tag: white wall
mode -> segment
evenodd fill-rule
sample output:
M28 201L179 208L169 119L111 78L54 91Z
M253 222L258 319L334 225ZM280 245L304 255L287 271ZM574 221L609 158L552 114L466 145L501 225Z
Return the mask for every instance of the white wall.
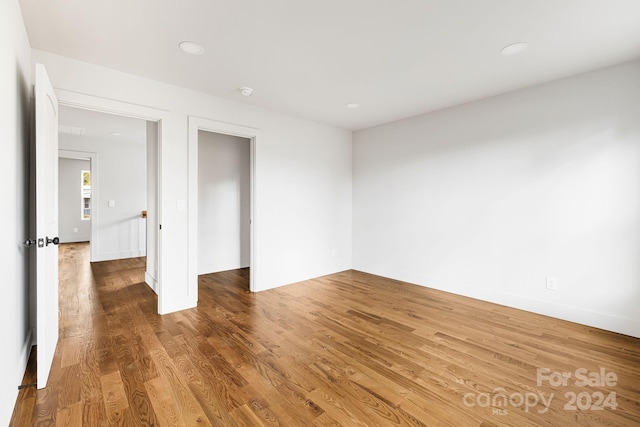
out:
M640 61L606 69L354 133L354 268L360 270L591 325L640 337L640 162ZM559 290L546 291L546 275L559 278Z
M77 242L85 242L90 241L91 235L91 220L82 220L81 172L85 170L90 171L90 161L86 160L75 159L59 158L59 178L58 182L59 200L58 206L59 228L59 238L62 243Z
M31 51L18 3L14 0L0 1L0 140L2 144L2 154L0 158L0 195L3 207L0 211L0 221L7 235L0 242L0 257L2 268L2 297L0 301L2 349L0 353L0 424L8 426L26 364L31 342L30 334L28 268L29 250L21 245L29 236L29 144L30 138L29 121L32 98L30 62Z
M197 299L196 278L188 275L189 246L188 235L188 209L181 210L188 200L188 116L195 116L260 129L260 140L256 142L255 169L257 215L254 219L256 230L255 239L257 258L252 267L257 273L254 283L256 290L262 290L348 269L351 265L351 132L221 99L143 78L40 51L32 50L33 60L44 64L61 99L76 97L78 93L104 98L104 104L117 100L162 111L160 156L161 192L160 220L161 230L160 268L161 276L159 307L161 314L194 306Z
M198 138L198 231L198 274L205 274L239 268L249 267L250 258L250 139L203 131L198 131Z
M94 165L94 173L92 187L92 220L97 228L96 238L91 241L91 246L97 248L95 261L99 261L144 256L146 249L146 221L142 219L141 212L147 208L146 178L146 140L139 143L121 142L93 137L61 133L59 137L59 150L95 152L97 158ZM115 207L109 207L109 200L115 201ZM147 127L143 121L140 126Z

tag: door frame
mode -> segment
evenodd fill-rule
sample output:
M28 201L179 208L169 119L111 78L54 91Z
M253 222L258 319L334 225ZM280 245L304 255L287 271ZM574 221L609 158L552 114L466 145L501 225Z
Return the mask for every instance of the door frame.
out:
M162 224L162 146L165 124L169 116L169 111L147 106L129 103L61 89L55 89L59 105L134 118L157 123L158 129L157 154L157 203L156 207L158 223ZM156 280L158 299L158 305L157 310L160 315L168 311L163 308L171 303L168 296L165 301L162 283L162 269L163 263L162 252L162 233L157 229L157 275ZM92 239L94 239L92 222ZM92 243L92 259L93 257L93 245Z
M250 269L250 291L254 292L259 288L256 283L258 262L257 237L258 224L256 220L258 208L256 201L256 149L257 141L261 138L260 129L193 116L189 116L188 121L189 132L188 143L188 212L188 281L189 293L194 292L197 300L198 284L198 162L198 132L203 131L246 138L250 140L250 163L249 167L250 173L250 224L249 228L250 242L250 259L249 263Z
M91 223L90 228L91 232L90 241L90 258L92 261L97 258L98 238L97 232L98 228L98 210L92 207L99 205L99 193L97 184L99 180L97 170L98 172L98 154L94 152L69 150L58 148L58 159L89 160L90 164L91 186L91 206L92 206L90 219Z

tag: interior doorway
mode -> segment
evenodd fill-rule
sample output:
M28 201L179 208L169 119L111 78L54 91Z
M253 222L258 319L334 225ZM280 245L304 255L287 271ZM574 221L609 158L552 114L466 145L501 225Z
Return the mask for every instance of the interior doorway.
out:
M231 270L250 268L251 228L251 165L250 148L251 140L243 137L200 130L198 137L198 275L214 273Z
M259 261L256 240L258 228L256 220L258 211L256 191L256 147L261 136L259 129L196 117L189 117L189 150L188 169L189 173L188 226L189 249L188 286L190 294L195 296L197 302L199 273L215 270L222 271L226 268L241 268L246 264L249 270L242 272L248 276L248 287L251 292L259 289L258 278ZM220 224L200 224L200 217L215 209L224 210L224 204L234 199L234 208L220 214L234 222L231 232L223 232L224 238L235 239L230 253L221 253L214 243L215 232L206 231L208 227L219 228ZM214 163L226 158L234 167L219 166L219 176L212 172L207 175L218 180L214 186L216 194L212 195L206 191L200 192L201 169L212 170ZM201 202L208 205L201 214L200 206ZM210 140L218 140L220 146L216 147ZM200 155L201 146L208 154ZM200 256L200 252L211 255ZM227 148L220 148L223 144Z
M69 243L90 242L91 238L92 196L92 186L91 159L94 153L82 152L71 152L64 150L59 150L58 161L58 205L59 231L58 235L61 243Z
M60 236L63 243L85 241L90 242L91 262L140 257L147 257L145 281L157 294L157 264L158 240L155 235L158 231L157 225L157 151L158 139L157 122L64 105L59 106L59 169L60 185L59 198ZM62 177L67 174L71 185L63 188ZM78 182L74 183L72 179L79 166ZM89 235L85 236L85 228L89 228Z

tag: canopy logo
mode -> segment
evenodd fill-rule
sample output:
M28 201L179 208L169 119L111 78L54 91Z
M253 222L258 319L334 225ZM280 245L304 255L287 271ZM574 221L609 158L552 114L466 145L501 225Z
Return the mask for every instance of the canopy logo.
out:
M548 396L541 392L528 392L524 393L516 392L509 394L503 387L498 387L491 393L466 393L463 397L464 404L469 407L491 407L494 415L508 415L507 406L520 408L524 407L525 412L529 412L529 410L536 407L541 403L541 408L537 409L538 413L546 413L549 409L554 397L554 393L550 393Z
M499 387L490 392L466 393L463 397L463 403L468 407L491 408L493 415L508 415L508 407L522 408L527 412L534 409L541 414L547 413L555 397L555 392L546 393L539 390L529 391L523 393L516 391L509 394L504 387ZM616 373L601 367L598 371L591 371L586 368L579 368L573 371L553 371L548 368L537 368L536 377L536 383L538 387L549 386L555 389L562 387L596 388L615 387L618 383L618 378ZM596 411L606 409L615 410L617 407L616 392L607 390L579 391L570 390L564 393L565 402L563 407L565 411L586 410L592 410Z

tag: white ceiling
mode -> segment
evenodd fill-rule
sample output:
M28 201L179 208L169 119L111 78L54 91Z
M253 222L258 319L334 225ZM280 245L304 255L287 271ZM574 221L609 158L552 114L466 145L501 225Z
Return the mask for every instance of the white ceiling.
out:
M19 0L32 47L222 97L354 130L360 129L626 61L640 57L640 0L239 0L108 0L67 0L63 1ZM506 57L499 55L501 47L524 40L530 47L521 55ZM178 49L179 41L195 41L206 49L202 56L188 56ZM255 91L250 98L241 96L237 88L250 85ZM352 110L344 107L349 102L359 102L362 107Z
M85 138L93 138L105 141L122 142L142 144L146 144L146 121L139 119L76 108L61 105L59 108L59 130L61 133L61 137L66 137L64 127L71 127L72 132L79 128L83 130L82 136ZM116 133L120 135L112 135Z

